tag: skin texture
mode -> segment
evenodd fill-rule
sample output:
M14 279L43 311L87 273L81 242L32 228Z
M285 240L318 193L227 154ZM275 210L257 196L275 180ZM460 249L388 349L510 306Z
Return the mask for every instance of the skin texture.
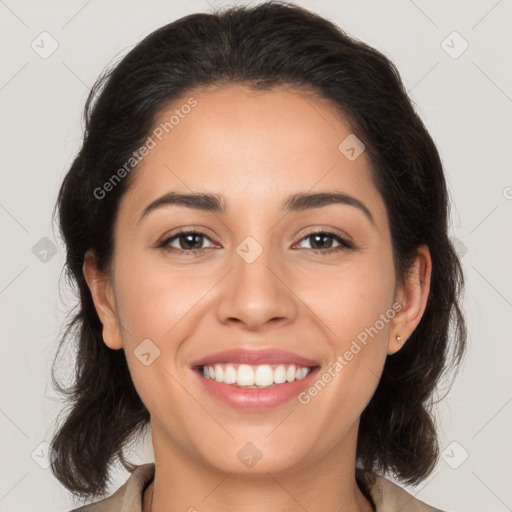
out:
M238 84L193 91L162 112L160 121L168 120L173 110L192 96L199 102L149 153L135 172L135 180L121 201L115 227L115 245L112 275L98 273L92 250L85 255L84 272L102 323L104 343L113 350L124 349L135 386L150 415L156 470L154 483L146 491L144 506L147 511L152 492L152 512L197 510L292 511L300 509L330 511L367 511L372 509L355 482L356 443L360 415L374 393L387 356L399 350L421 320L429 292L431 262L428 248L420 247L411 274L403 284L396 278L392 257L390 232L385 204L373 182L367 153L350 162L337 147L352 132L330 103L298 90L281 88L258 93ZM325 369L349 349L352 341L398 301L403 307L307 406L293 400L267 411L239 411L215 400L204 390L190 367L191 361L218 351L239 347L250 349L280 348L316 360ZM172 205L154 211L138 222L144 208L156 198L168 191L206 192L224 195L228 212L218 214ZM335 204L299 212L282 213L281 204L290 193L343 192L362 201L373 215L374 225L357 207ZM194 243L205 251L194 256L168 252L156 245L184 228L200 228L208 234ZM160 356L147 367L133 354L136 347L147 337L160 349ZM317 250L311 235L325 229L353 241L354 249L332 250L341 245L333 237ZM235 250L248 235L256 240L264 252L249 264ZM249 441L263 454L251 469L240 462L236 453ZM193 252L178 238L167 245Z

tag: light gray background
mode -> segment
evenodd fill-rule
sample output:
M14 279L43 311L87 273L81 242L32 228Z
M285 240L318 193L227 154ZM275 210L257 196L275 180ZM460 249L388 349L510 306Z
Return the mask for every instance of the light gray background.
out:
M438 408L441 447L445 452L432 477L417 487L407 489L422 500L445 510L467 512L512 510L511 459L512 388L510 375L512 346L510 342L512 302L511 231L512 196L511 155L512 68L510 59L512 44L512 8L511 1L345 1L296 1L330 19L352 34L387 54L396 64L419 111L438 146L444 163L453 201L452 236L457 238L467 278L466 310L470 334L468 356L452 390ZM75 505L44 464L45 442L50 440L53 422L62 407L50 384L50 369L65 311L73 304L71 291L58 283L64 255L60 241L55 239L50 217L60 183L81 142L81 114L89 88L105 65L154 29L191 12L208 11L227 2L198 0L185 2L157 1L28 1L0 0L0 51L1 165L0 214L2 233L0 287L1 314L0 477L0 511L65 511ZM58 49L45 60L30 47L45 30L58 42ZM470 46L457 58L452 58L440 44L456 30ZM132 459L136 464L154 460L148 437ZM47 236L59 250L44 263L38 241ZM453 36L444 44L452 54L462 48L463 41ZM130 475L123 469L116 471L112 492Z

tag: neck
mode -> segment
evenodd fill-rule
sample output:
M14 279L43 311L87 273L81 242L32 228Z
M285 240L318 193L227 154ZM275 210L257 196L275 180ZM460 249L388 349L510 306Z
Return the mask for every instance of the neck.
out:
M201 464L177 451L158 458L161 452L153 431L156 472L154 479L144 494L143 512L176 512L180 511L203 512L233 511L242 509L246 512L259 512L263 509L267 512L295 512L299 510L321 510L325 512L337 512L341 508L346 512L372 512L372 506L360 490L356 482L354 458L345 456L341 448L312 462L288 471L252 473L248 475L231 472L224 473Z

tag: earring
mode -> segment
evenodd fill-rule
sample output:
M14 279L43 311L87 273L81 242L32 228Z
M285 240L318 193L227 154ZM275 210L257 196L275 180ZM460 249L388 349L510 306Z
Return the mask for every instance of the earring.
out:
M402 344L402 339L400 335L396 335L396 339L399 344Z

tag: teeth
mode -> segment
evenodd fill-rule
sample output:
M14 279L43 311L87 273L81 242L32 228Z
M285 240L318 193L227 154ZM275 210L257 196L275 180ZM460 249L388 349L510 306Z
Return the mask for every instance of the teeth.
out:
M219 365L215 365L214 371L215 379L217 382L221 382L225 381L223 379L224 373L223 368Z
M291 365L290 367L289 365L286 375L286 380L289 382L291 382L295 380L296 376L296 369L295 365Z
M224 383L229 384L233 384L237 382L237 373L235 369L232 365L227 365L225 370L224 373Z
M294 364L288 365L269 365L267 364L255 366L244 364L217 364L213 365L204 366L202 370L204 377L215 380L218 382L237 385L237 386L268 387L275 384L282 384L286 382L291 382L302 379L310 373L311 368L307 367L298 367Z
M261 365L263 366L258 366L254 375L254 383L258 386L262 386L266 387L272 385L274 382L274 373L272 369L269 365Z
M247 386L254 385L254 372L252 368L248 365L243 364L238 367L237 374L237 384L240 386ZM221 365L215 365L216 367Z
M274 371L274 381L276 384L280 384L285 382L286 380L286 369L284 365L279 365Z
M308 371L308 369L306 368L298 368L296 371L296 380L299 380L303 378L307 375Z

